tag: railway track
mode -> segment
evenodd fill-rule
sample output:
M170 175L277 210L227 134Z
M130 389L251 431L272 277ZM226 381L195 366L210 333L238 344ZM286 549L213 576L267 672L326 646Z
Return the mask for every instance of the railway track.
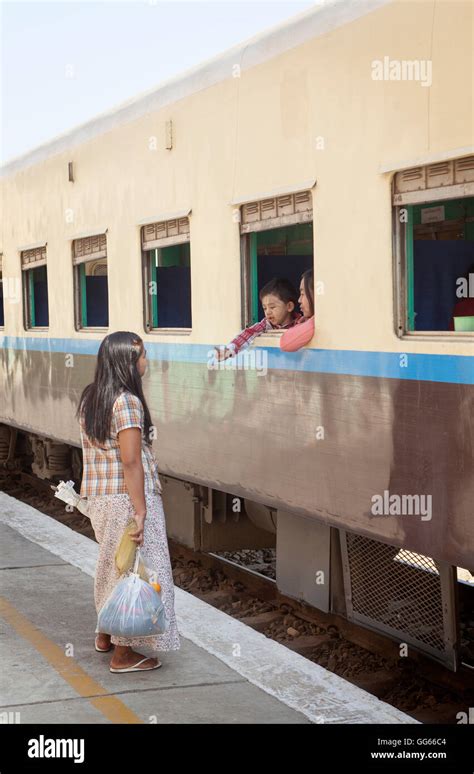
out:
M198 553L170 540L170 550L175 584L181 588L312 661L333 672L424 723L456 723L456 713L468 711L474 700L474 670L464 663L456 674L413 651L408 658L400 658L398 644L387 638L363 628L335 614L327 614L281 594L273 579L253 569L249 569L219 555ZM69 512L61 501L54 497L50 481L44 481L28 473L0 470L0 490L30 505L92 539L95 537L89 520L77 511Z

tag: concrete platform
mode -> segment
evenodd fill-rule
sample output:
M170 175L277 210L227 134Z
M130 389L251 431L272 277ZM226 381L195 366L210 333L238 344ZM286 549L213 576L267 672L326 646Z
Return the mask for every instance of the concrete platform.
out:
M98 654L94 648L94 632L97 620L93 599L93 580L98 544L4 493L0 493L0 617L2 625L0 635L0 722L41 723L250 723L254 724L363 723L417 723L413 719L214 608L176 587L176 608L182 650L160 653L161 669L145 673L111 674L108 668L111 653Z

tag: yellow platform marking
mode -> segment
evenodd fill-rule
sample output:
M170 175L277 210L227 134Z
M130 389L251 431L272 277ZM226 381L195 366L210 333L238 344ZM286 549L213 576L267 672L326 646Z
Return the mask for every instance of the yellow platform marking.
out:
M62 649L47 637L12 605L4 598L0 596L0 614L20 636L29 641L33 646L49 663L56 671L80 696L85 698L109 720L113 723L122 724L138 724L144 722L119 699L108 694L102 685L89 676L72 657L67 657ZM90 694L99 695L94 697Z

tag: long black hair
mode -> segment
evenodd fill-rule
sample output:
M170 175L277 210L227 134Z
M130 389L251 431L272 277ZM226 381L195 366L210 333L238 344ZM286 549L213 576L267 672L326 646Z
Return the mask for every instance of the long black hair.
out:
M314 287L313 270L309 269L303 273L302 278L304 284L305 294L308 299L310 303L310 307L311 315L309 316L314 316Z
M137 334L127 331L120 331L107 335L101 342L97 357L94 381L85 387L81 395L76 413L77 420L83 414L84 430L90 439L100 444L104 443L110 436L112 409L117 396L124 391L128 391L140 399L144 410L144 433L146 442L151 446L150 429L152 425L150 413L143 393L141 376L138 371L137 362L143 351L143 341Z

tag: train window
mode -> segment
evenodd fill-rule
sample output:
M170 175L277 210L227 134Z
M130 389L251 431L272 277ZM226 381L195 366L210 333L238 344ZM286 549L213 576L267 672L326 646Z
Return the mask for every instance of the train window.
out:
M0 328L4 328L4 304L3 283L3 254L0 253Z
M474 333L474 156L454 161L441 163L397 173L394 180L395 223L397 252L398 302L398 335L413 335Z
M142 229L143 280L144 294L144 326L146 331L157 330L172 330L189 331L192 325L191 306L191 267L189 217L183 217L146 225Z
M310 190L298 193L285 195L244 204L241 209L240 221L243 273L243 315L242 324L246 326L256 322L264 316L259 296L260 289L274 277L284 277L291 281L298 292L301 275L304 271L313 267L313 244L312 199Z
M46 245L21 251L21 261L24 304L23 308L25 329L49 327L49 319L47 274L46 257Z
M109 323L108 300L107 251L105 234L73 240L73 249L74 285L75 309L75 324L77 330L87 328L107 328Z

